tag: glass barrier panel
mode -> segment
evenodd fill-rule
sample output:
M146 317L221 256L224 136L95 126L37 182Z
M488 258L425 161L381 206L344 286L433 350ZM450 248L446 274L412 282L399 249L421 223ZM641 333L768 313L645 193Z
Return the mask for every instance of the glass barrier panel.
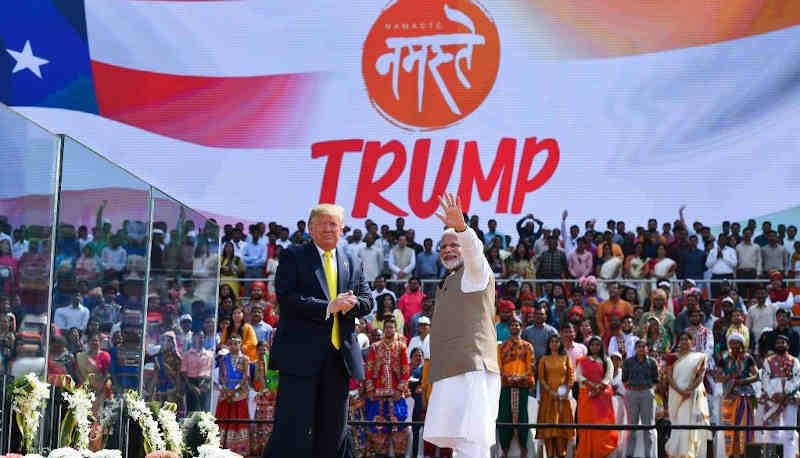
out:
M0 450L20 450L19 437L16 432L10 437L12 420L6 386L14 379L32 372L44 377L48 316L47 312L52 262L52 232L55 216L59 138L4 106L0 106L0 153L4 163L0 170L0 375L0 396L2 400L3 412Z
M140 386L142 335L145 320L144 305L150 205L149 185L69 137L64 137L61 186L56 241L52 321L53 325L48 360L48 381L57 387L63 385L67 375L78 384L87 384L95 394L94 418L115 418L121 394L128 389L138 390ZM103 440L116 441L112 424L106 424L101 438L93 444L93 448L103 445Z
M153 242L151 250L150 278L148 300L146 339L146 358L143 375L145 399L176 402L180 418L188 412L212 410L212 389L211 378L216 340L217 287L219 267L219 229L215 223L159 191L153 189Z

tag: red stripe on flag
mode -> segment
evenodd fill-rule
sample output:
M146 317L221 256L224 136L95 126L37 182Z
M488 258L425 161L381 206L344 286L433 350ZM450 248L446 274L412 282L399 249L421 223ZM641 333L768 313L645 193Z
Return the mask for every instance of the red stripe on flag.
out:
M130 69L93 61L92 69L99 111L102 116L156 133L185 141L213 147L248 148L289 147L301 146L314 90L322 82L323 73L306 73L245 77L207 77L164 74Z

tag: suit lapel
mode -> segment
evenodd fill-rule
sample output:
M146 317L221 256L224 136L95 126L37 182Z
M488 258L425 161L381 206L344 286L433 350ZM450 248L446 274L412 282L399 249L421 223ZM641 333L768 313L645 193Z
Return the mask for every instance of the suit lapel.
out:
M314 243L308 243L306 248L309 263L319 283L321 289L328 301L332 300L330 296L326 278L320 255L316 246Z
M350 275L349 268L349 264L347 261L346 256L343 250L337 249L337 294L345 293L348 289L347 286Z

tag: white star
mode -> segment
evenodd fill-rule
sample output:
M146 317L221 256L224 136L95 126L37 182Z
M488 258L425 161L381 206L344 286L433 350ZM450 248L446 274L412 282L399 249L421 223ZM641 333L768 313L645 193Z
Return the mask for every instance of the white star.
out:
M7 52L15 59L16 63L11 74L27 69L34 73L38 78L42 78L41 72L39 67L50 62L48 60L35 56L32 51L31 46L29 41L26 41L22 51L15 51L11 49L7 49Z

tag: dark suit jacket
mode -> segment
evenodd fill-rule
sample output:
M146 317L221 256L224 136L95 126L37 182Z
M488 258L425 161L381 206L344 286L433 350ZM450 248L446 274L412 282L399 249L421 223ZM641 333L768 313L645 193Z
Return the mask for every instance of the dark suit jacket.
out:
M326 310L330 299L322 261L315 244L307 243L302 245L292 245L281 253L275 280L276 293L280 309L280 317L270 354L269 368L293 375L310 376L318 374L321 370L324 359L331 345L333 318L325 319ZM369 287L363 276L360 262L346 254L343 249L336 249L337 262L338 294L352 289L359 302L344 316L340 315L339 324L341 339L341 351L345 366L350 376L360 380L364 380L364 369L361 351L354 333L355 327L354 318L367 315L372 309L373 301Z

